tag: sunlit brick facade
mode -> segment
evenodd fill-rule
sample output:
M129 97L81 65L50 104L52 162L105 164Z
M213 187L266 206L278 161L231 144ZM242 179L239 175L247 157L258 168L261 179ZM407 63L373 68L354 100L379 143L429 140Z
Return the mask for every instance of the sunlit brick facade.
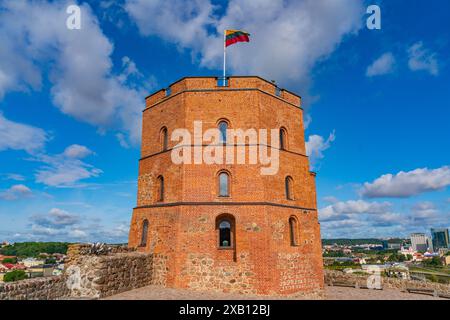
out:
M139 170L137 205L133 212L128 245L153 254L159 269L159 276L155 283L174 287L231 292L270 294L321 294L323 286L320 228L318 221L314 173L310 172L305 149L303 114L300 97L285 90L280 90L272 83L258 77L229 77L227 86L221 86L215 77L188 77L173 83L168 90L161 90L147 97L143 114L142 149ZM225 120L229 129L272 129L283 130L284 147L279 150L279 171L274 175L262 175L260 171L261 164L173 164L170 154L176 142L170 140L173 129L186 128L193 132L194 121L202 121L203 129L216 128ZM228 180L228 195L220 196L220 173L226 173Z

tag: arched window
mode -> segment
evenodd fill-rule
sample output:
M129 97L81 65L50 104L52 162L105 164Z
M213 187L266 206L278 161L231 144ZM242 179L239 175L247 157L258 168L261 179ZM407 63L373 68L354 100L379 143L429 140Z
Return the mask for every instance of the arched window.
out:
M283 150L287 150L287 136L286 129L282 128L281 127L279 134L280 134L279 138L280 142L280 149Z
M222 197L229 197L230 195L230 176L228 172L223 171L221 172L220 172L218 176L218 180L219 196Z
M299 242L298 241L298 226L297 219L294 217L290 217L289 220L289 226L290 236L291 246L297 246Z
M228 123L225 121L223 120L219 122L218 127L218 128L220 132L220 140L222 143L226 143L227 139L227 135Z
M157 180L158 182L158 190L157 197L158 201L164 201L164 180L163 176L159 176Z
M219 248L235 248L235 240L234 236L235 230L235 219L232 215L226 214L222 214L216 218L216 228L218 231L218 240Z
M141 241L140 246L145 247L147 243L148 231L148 227L149 223L147 219L146 218L143 222L142 229Z
M219 224L219 246L222 247L231 247L231 223L227 220L223 219Z
M163 127L161 130L161 143L162 151L166 151L168 147L168 131L166 127Z
M294 198L293 191L293 181L292 177L288 176L285 179L285 187L286 199L291 200L295 199Z

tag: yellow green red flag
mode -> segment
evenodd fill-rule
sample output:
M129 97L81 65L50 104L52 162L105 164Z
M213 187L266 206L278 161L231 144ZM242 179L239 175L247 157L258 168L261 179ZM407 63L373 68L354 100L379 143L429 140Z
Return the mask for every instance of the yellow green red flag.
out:
M251 41L249 39L250 34L240 30L226 30L225 33L225 43L226 47L227 47L238 42L247 42Z

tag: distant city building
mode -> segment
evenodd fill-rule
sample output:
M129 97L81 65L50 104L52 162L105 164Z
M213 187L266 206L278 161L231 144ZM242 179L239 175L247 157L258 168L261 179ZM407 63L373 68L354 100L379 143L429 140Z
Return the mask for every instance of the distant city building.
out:
M412 233L410 237L411 241L411 245L413 250L416 251L424 252L428 250L432 250L432 244L430 239L426 234L422 233Z
M439 251L440 248L448 249L450 241L449 240L449 233L447 228L441 228L439 229L435 228L431 228L432 242L434 251Z
M401 249L401 243L388 243L388 249Z
M409 257L407 256L411 256L413 258L415 253L417 253L417 251L412 248L412 246L407 248L403 247L402 247L400 251L398 252L403 255L407 258Z
M386 240L382 240L382 245L384 250L387 250L388 248L388 241Z
M23 259L21 262L25 267L30 268L38 266L42 266L45 262L44 260L40 260L35 258L25 258L27 259Z

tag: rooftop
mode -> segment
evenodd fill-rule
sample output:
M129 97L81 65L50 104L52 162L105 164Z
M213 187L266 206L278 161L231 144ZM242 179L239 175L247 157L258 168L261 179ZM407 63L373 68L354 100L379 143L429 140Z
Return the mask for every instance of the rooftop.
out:
M223 77L213 77L185 77L178 80L171 84L166 88L161 89L153 93L146 97L146 108L159 103L176 95L185 92L212 91L228 91L257 90L264 93L286 102L297 107L301 107L301 98L300 96L285 89L278 87L275 83L262 78L258 76L234 76L226 77L225 82Z

